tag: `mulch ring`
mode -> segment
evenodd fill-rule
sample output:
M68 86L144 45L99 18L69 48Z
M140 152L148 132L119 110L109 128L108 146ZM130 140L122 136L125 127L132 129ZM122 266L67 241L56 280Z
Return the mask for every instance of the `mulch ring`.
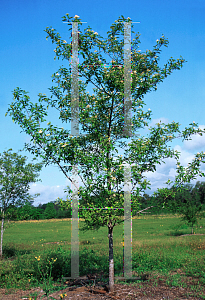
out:
M75 280L76 281L71 280L67 281L64 289L54 292L48 295L57 300L62 299L66 300L73 299L73 300L88 299L104 300L109 299L121 300L128 299L132 300L136 299L143 300L171 300L184 299L184 300L191 299L203 299L201 298L187 287L186 288L178 287L170 287L166 285L166 281L159 277L161 280L156 279L152 280L150 277L150 281L143 281L139 283L138 287L133 285L134 280L132 280L133 283L125 284L114 284L114 292L108 292L108 286L104 283L99 281L96 273L95 287L94 285L90 283L91 281L89 275L85 276L85 279ZM29 290L25 291L21 290L10 290L8 295L5 289L0 289L0 300L29 300L30 293L34 293L38 294L36 300L47 300L47 297L40 298L44 295L43 289L39 287ZM190 278L190 283L195 281L197 278ZM65 298L60 298L60 294L66 294ZM34 300L36 298L34 296L30 299ZM157 286L153 282L157 282ZM57 287L61 284L56 284ZM201 290L201 294L203 293Z

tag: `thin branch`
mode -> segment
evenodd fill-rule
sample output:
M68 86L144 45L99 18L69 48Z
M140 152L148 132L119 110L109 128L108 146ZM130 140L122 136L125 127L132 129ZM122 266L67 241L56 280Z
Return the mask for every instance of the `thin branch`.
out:
M155 206L152 206L148 207L138 212L137 213L137 214L152 207L156 207Z
M70 177L68 177L66 173L63 169L63 167L59 164L55 158L51 156L51 157L54 161L54 162L58 163L57 164L60 168L64 174L71 182L72 183L74 184L76 188L77 188L77 187L73 181L72 181ZM37 144L41 147L43 151L45 151L42 145L37 141ZM26 108L25 108L29 117L30 117L30 116ZM34 139L35 139L32 133L31 134Z
M118 225L125 221L126 220L130 220L130 218L124 218L124 220L119 221L115 224L117 225L118 223ZM151 206L149 207L148 207L136 213L137 214L152 207L157 207L155 206ZM115 221L116 223L116 220ZM114 226L113 225L113 227L114 227Z

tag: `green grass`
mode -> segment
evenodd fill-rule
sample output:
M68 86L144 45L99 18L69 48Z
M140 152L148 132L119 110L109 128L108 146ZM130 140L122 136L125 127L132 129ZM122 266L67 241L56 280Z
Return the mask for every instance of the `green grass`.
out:
M166 283L170 286L185 286L188 282L183 278L190 276L196 279L197 284L191 283L192 290L203 290L205 283L205 235L180 236L181 234L191 234L191 228L181 223L179 217L171 215L151 216L147 215L132 219L132 269L137 274L149 273L153 275L166 276ZM71 219L55 219L53 220L27 221L10 222L10 226L4 231L3 246L3 251L4 259L0 263L0 288L23 288L27 289L38 286L42 279L39 274L37 262L35 257L40 256L39 265L44 273L49 265L48 261L52 258L57 259L53 266L52 273L53 282L59 282L62 276L68 277L71 276L71 264L70 260L71 256ZM109 253L108 230L106 226L97 231L79 232L80 249L80 276L94 272L102 271L108 275L108 257ZM113 237L114 239L114 250L115 276L122 276L123 268L123 224L114 227ZM194 226L194 232L204 234L205 232L205 220L203 219L198 221L198 226ZM83 221L80 221L78 226L82 227ZM181 275L175 272L180 269Z

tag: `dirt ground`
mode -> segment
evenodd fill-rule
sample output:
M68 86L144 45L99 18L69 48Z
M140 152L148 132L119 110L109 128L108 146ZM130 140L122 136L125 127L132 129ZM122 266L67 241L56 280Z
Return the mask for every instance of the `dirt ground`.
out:
M90 279L89 275L85 276L85 279L78 280L72 281L74 280L66 281L64 289L54 292L49 295L50 296L57 300L62 299L66 300L70 299L77 300L81 299L98 300L117 299L121 300L128 299L133 300L135 299L146 300L150 299L155 300L162 300L193 299L205 299L199 296L199 294L205 293L205 290L198 293L192 291L189 287L185 288L179 287L171 287L167 286L165 282L167 280L158 279L147 281L147 280L140 282L140 287L135 287L132 283L126 284L121 283L114 285L114 292L110 293L106 284L100 281L99 275L95 274L95 287L94 284L94 280ZM43 297L44 293L41 288L35 288L26 291L20 290L10 290L9 293L4 289L0 289L0 300L33 300L36 298L34 296L29 299L29 295L32 293L37 292L39 296L35 300L47 300L46 296ZM194 280L196 283L198 279L189 277L189 282L193 285ZM60 298L60 295L64 293L67 295L63 298ZM193 296L188 296L188 292ZM149 277L147 274L146 280ZM157 281L157 287L155 283L156 283Z

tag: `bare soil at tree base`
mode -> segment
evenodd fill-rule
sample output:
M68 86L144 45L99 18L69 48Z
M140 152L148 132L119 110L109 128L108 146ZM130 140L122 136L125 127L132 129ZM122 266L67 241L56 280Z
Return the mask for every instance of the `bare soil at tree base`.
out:
M87 283L89 277L85 276L87 279L83 280L67 281L64 288L58 291L53 292L48 295L52 297L57 300L62 299L66 300L73 299L73 300L80 299L98 300L115 299L123 300L126 299L135 300L133 299L146 300L161 300L194 299L205 299L200 295L204 294L205 296L205 291L195 292L190 290L188 286L189 281L192 286L195 281L197 285L197 278L187 277L186 278L187 287L181 288L183 287L175 286L171 287L166 284L166 280L161 277L153 279L149 276L149 281L147 280L139 283L140 287L133 285L134 280L132 280L133 283L126 284L122 283L114 285L114 292L109 292L107 285L96 278L95 285L94 287L93 283ZM12 290L0 289L0 300L28 300L30 295L38 294L36 300L47 300L46 296L43 297L44 293L42 288L38 287L26 291L20 290ZM60 298L60 294L66 294L65 298ZM60 284L56 284L56 286L60 286ZM35 299L34 295L31 299Z

